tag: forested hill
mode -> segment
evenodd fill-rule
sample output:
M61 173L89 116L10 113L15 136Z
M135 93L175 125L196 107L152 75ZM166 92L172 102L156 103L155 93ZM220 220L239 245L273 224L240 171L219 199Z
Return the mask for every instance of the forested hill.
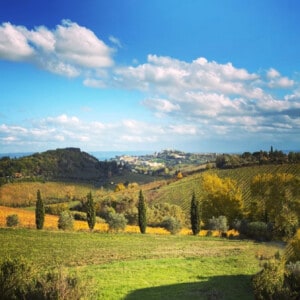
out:
M4 184L7 180L16 179L30 180L34 179L49 180L72 181L95 183L101 183L107 180L109 177L117 174L119 170L116 162L102 162L93 156L87 153L82 151L78 148L67 148L63 149L50 150L42 153L36 153L32 155L15 159L12 159L8 157L2 157L0 160L0 181Z

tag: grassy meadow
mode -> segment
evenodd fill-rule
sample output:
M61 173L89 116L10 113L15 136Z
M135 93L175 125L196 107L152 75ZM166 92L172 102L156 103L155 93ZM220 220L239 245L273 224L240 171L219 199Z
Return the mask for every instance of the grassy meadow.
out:
M0 255L1 259L8 256L19 257L24 257L33 263L39 271L55 267L64 268L71 273L76 273L82 281L88 291L88 299L253 299L251 287L251 276L260 270L261 259L270 257L281 248L273 244L259 244L249 241L230 240L213 237L196 237L189 235L168 235L125 233L69 232L45 230L39 231L31 229L13 228L1 228L0 233Z

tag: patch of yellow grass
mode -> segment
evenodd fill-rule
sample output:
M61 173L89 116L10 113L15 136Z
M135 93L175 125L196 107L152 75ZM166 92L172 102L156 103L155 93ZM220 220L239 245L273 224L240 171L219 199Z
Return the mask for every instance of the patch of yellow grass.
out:
M6 227L6 218L8 215L17 214L20 222L19 227L34 228L36 227L35 220L35 211L28 211L23 209L0 206L0 227ZM50 215L45 214L45 218L44 229L57 229L58 221L58 216ZM151 234L169 235L170 234L166 229L159 227L147 227L146 233ZM79 231L87 231L89 230L87 222L83 221L74 220L74 230ZM106 232L108 231L108 224L104 223L96 223L94 229L95 231ZM140 233L139 227L132 225L127 225L124 232L131 233ZM179 234L184 235L192 235L191 229L183 228ZM240 234L236 231L232 230L227 231L227 236L237 236ZM207 236L208 230L201 230L198 236ZM219 231L213 231L211 236L215 237L219 237L220 235Z
M22 209L8 207L0 206L0 226L5 228L6 224L6 218L8 215L17 214L19 218L20 223L19 226L21 227L34 228L36 227L35 220L35 212L33 211L29 211ZM49 215L45 215L45 220L44 227L48 229L53 229L57 228L58 218L57 216Z

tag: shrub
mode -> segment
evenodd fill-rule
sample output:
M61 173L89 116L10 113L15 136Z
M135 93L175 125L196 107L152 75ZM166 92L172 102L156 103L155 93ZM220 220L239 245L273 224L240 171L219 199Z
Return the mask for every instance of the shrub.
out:
M62 268L57 270L52 270L42 277L38 279L35 289L31 296L32 298L41 299L52 299L67 300L72 299L77 300L84 298L86 295L86 290L83 285L79 280L77 276L71 276L67 274Z
M33 284L32 277L32 270L29 264L22 258L17 258L11 259L9 258L1 263L0 268L0 294L1 299L5 300L18 299L23 299L23 296L27 294L30 290Z
M293 262L300 261L300 230L299 228L297 232L295 235L289 242L286 248L286 256L288 260Z
M291 262L286 265L287 277L286 275L287 279L286 280L291 291L289 292L293 295L300 295L300 261L298 261L294 263Z
M267 224L263 222L250 222L247 226L247 231L246 235L249 237L259 241L267 241L271 240L272 235L272 231L271 227Z
M38 299L42 300L55 299L65 300L70 299L83 299L86 295L86 290L83 285L76 276L71 276L67 274L61 269L51 271L42 276L35 273L33 266L21 257L22 258L7 259L0 264L0 300L29 299Z
M60 215L63 211L68 210L69 207L68 204L64 203L60 203L58 204L54 204L45 206L45 212L48 214L56 215Z
M223 233L227 231L228 230L227 219L225 216L220 216L216 218L214 217L208 220L208 229L212 230L216 230Z
M87 221L87 217L85 212L75 211L71 211L71 213L75 221L76 220L83 221Z
M186 216L181 207L180 206L168 203L157 203L153 205L148 207L147 208L147 224L154 227L157 226L161 226L161 224L166 217L173 217L178 220L179 220L181 224L184 224L186 220Z
M164 219L161 225L161 226L167 230L172 234L174 235L178 233L181 229L182 227L180 221L179 221L173 217L168 217Z
M70 211L64 211L59 215L58 224L58 228L64 230L73 230L74 224L74 220L72 215Z
M125 230L125 229L127 222L127 221L124 215L122 214L114 213L110 213L108 218L107 222L109 226L109 230L112 231L117 231L117 232L121 230L121 231Z
M18 225L19 223L19 218L17 214L11 214L13 215L8 215L6 218L6 225L9 227L13 227Z
M290 299L283 296L286 294L284 287L284 262L277 260L270 260L264 264L263 270L254 276L252 280L252 283L254 291L255 299Z

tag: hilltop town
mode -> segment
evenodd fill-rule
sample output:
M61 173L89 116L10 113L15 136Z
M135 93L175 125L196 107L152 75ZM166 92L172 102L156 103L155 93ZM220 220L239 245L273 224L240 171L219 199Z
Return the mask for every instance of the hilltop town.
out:
M114 159L118 164L134 173L139 173L152 175L154 174L158 175L167 174L172 170L177 169L189 165L205 165L210 162L215 161L218 153L186 153L182 151L176 150L165 150L152 154L145 155L139 156L134 156L128 155L116 156Z

